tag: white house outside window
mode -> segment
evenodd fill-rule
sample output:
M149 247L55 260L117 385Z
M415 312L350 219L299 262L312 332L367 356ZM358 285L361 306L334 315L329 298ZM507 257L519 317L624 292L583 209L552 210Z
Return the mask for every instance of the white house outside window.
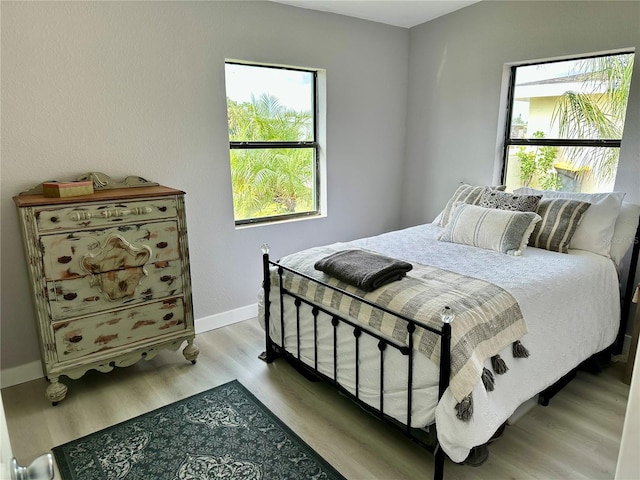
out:
M634 58L634 53L617 54L516 66L512 67L504 153L503 181L509 191L524 186L545 189L584 192L612 192L615 181Z

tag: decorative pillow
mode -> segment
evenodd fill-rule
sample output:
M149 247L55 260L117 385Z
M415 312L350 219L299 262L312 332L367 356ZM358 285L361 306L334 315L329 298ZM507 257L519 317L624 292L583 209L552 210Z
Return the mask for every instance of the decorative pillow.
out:
M521 255L536 224L541 219L535 212L520 212L496 209L491 209L463 203L456 206L448 224L438 238L442 241L469 245L512 255Z
M514 191L514 193L533 194L542 194L544 198L556 198L576 200L592 204L585 214L571 241L570 248L590 251L610 258L611 243L616 222L625 193L621 192L599 193L584 193L557 191L538 190L525 187Z
M615 224L614 233L612 238L610 254L612 259L619 268L625 255L634 242L640 215L640 205L624 202L621 205L620 213Z
M541 216L541 221L536 224L528 245L562 253L568 253L568 247L580 222L584 214L590 207L589 203L576 200L545 198L543 197L538 206L537 213Z
M543 195L531 195L508 193L497 191L488 191L483 193L483 194L478 205L482 207L506 210L528 212L536 212L539 202Z
M449 221L454 208L454 204L460 202L468 204L478 204L483 194L486 192L494 190L504 190L506 186L498 186L494 187L484 186L474 186L466 184L461 184L447 203L439 218L438 226L445 227Z

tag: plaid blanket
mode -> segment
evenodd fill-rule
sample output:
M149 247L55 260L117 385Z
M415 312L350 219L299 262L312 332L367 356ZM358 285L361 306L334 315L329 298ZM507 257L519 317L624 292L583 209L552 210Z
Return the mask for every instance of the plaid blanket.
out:
M443 307L449 306L455 315L452 325L450 389L457 402L470 401L471 393L486 371L485 363L489 358L496 357L504 348L517 341L527 333L527 326L517 302L509 292L489 282L430 266L413 264L413 269L404 279L388 284L369 293L313 269L315 262L340 250L340 246L333 246L313 248L283 258L279 263L287 267L359 296L385 308L439 329L442 325L441 314ZM406 322L395 317L303 277L283 271L284 287L293 293L322 306L331 308L406 344L408 337ZM414 332L414 344L416 349L438 365L440 358L440 336L419 327ZM279 281L274 269L272 274L273 284L277 286Z

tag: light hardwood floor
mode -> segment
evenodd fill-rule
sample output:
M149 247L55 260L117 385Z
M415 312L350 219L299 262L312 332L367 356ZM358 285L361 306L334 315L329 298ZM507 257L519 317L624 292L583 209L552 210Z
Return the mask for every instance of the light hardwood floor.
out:
M256 358L263 349L263 334L255 319L197 335L196 342L201 351L196 366L186 362L179 352L164 352L154 359L106 374L90 372L77 381L64 379L69 387L68 397L54 408L44 397L45 379L6 388L2 392L12 446L18 460L23 466L53 447L226 382L237 379L312 447L348 479L413 480L432 478L433 456L390 427L384 425L324 383L307 381L282 359L268 365ZM583 372L552 400L549 407L536 406L514 425L508 426L503 437L491 445L489 460L480 467L461 466L448 462L445 467L446 480L461 479L534 479L539 480L612 479L614 476L629 387L621 381L624 365L614 365L598 376Z

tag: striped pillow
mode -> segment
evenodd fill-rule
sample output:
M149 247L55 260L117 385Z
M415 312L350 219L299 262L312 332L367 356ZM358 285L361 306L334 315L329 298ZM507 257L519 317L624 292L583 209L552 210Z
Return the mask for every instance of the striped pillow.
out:
M536 224L541 219L535 212L522 212L487 208L463 203L455 206L451 219L445 229L438 238L441 241L463 244L491 250L512 255L521 255Z
M474 186L465 184L461 184L457 189L446 205L444 210L441 215L438 225L441 227L445 227L449 222L454 209L455 204L460 202L467 204L478 204L484 193L491 191L491 188L487 186Z
M535 247L563 253L568 253L568 248L572 238L584 214L590 206L590 203L576 200L548 198L543 197L538 206L537 212L540 216L542 220L536 225L530 239L529 245Z

